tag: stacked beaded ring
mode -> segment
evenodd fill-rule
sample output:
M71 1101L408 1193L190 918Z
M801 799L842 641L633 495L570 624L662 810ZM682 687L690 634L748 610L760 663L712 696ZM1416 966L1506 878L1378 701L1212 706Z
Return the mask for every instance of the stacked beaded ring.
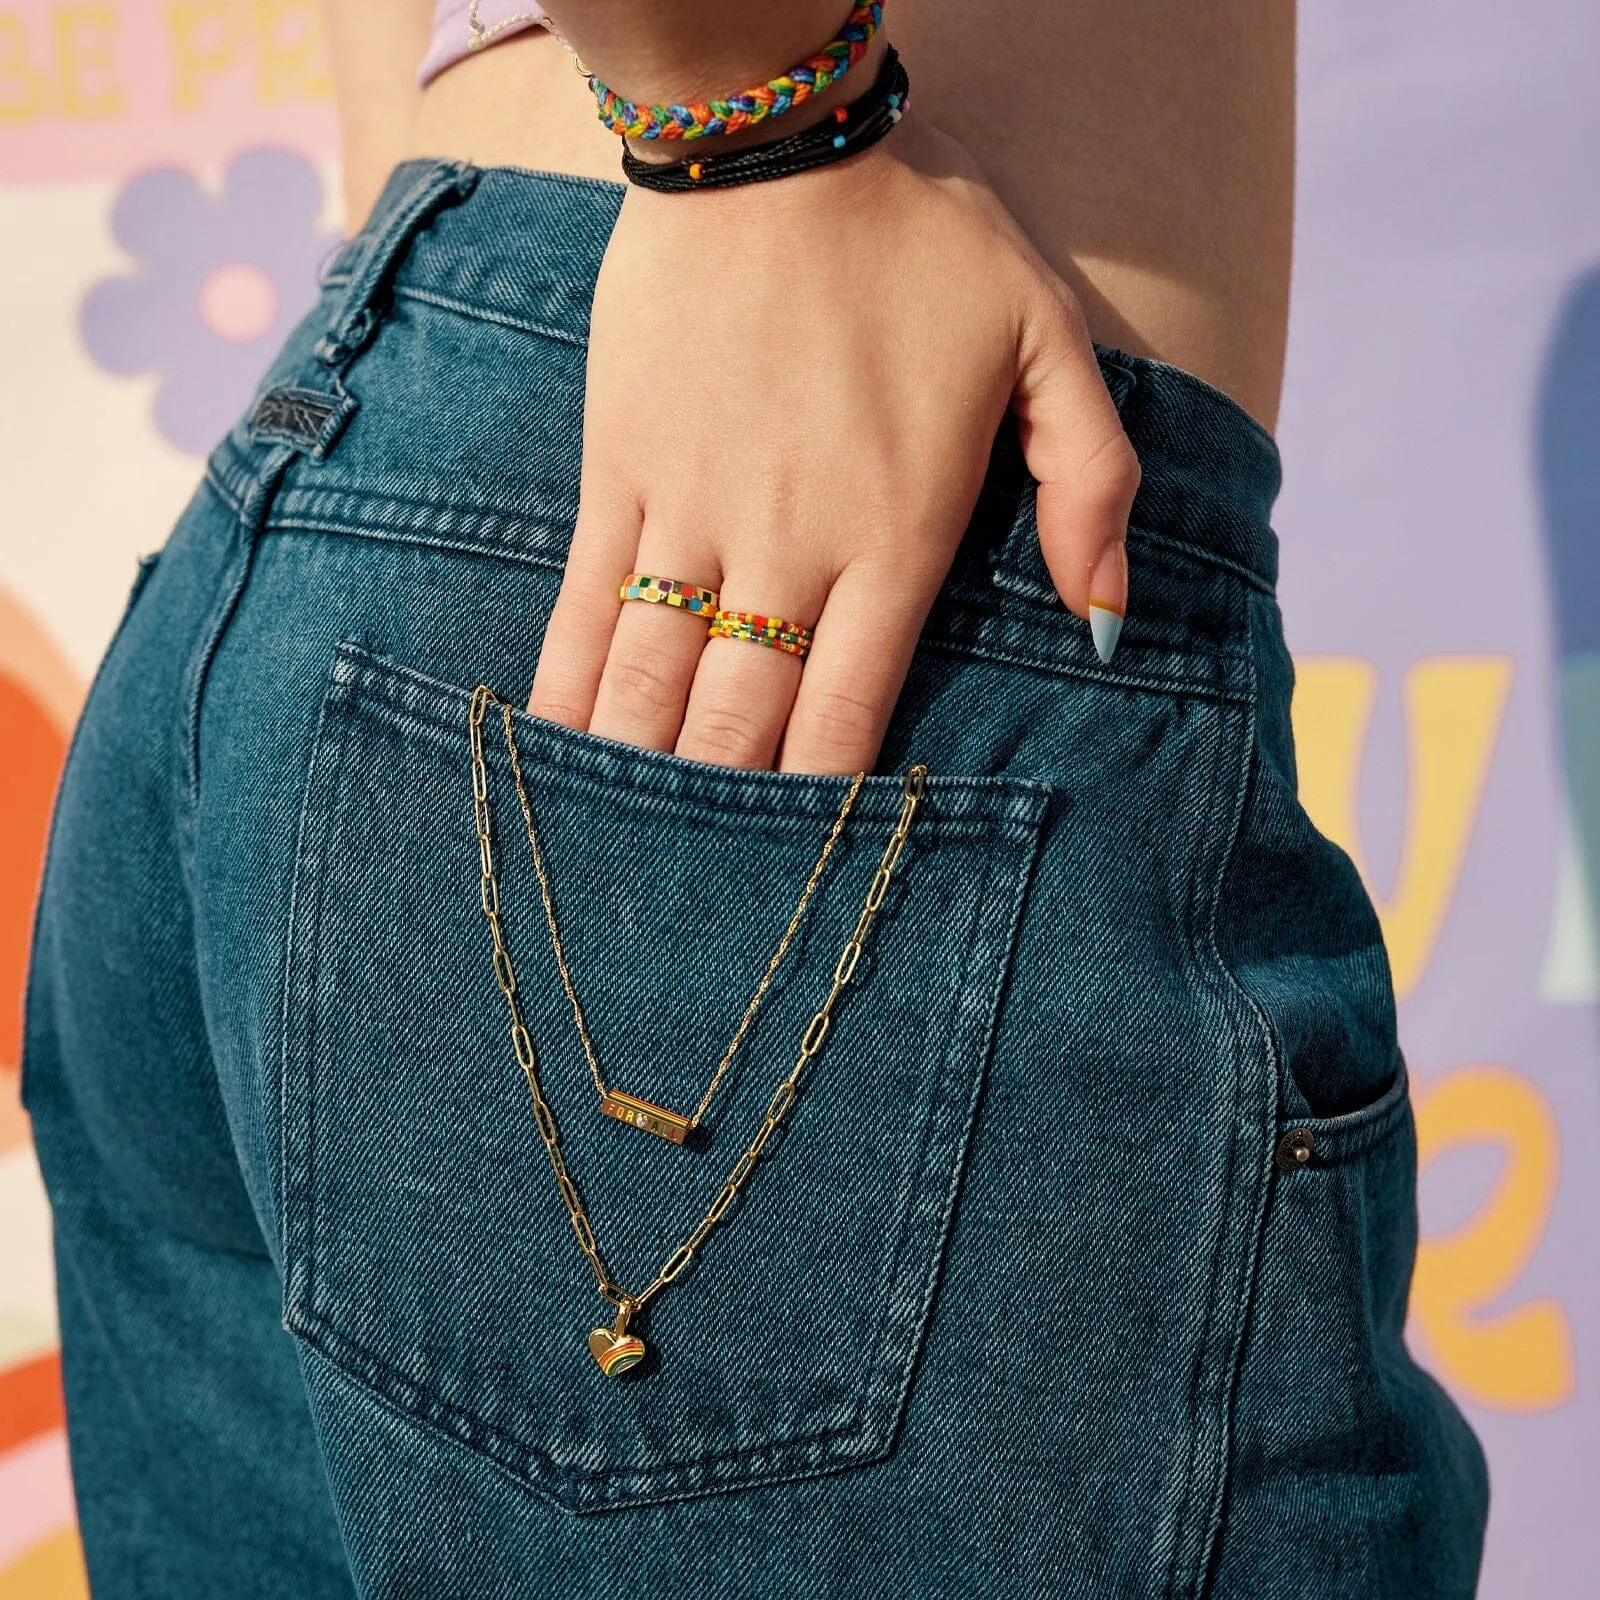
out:
M650 603L659 603L710 617L717 613L719 597L716 592L682 581L634 573L625 579L619 590L619 598L624 601L635 600Z
M710 628L710 636L742 640L786 652L802 659L809 654L813 640L813 630L781 618L769 617L754 613L718 610Z
M621 136L649 139L694 139L731 133L791 110L838 81L866 52L880 24L883 10L880 0L855 5L836 36L814 54L773 79L723 99L689 105L640 105L623 99L592 74L589 80L603 125Z

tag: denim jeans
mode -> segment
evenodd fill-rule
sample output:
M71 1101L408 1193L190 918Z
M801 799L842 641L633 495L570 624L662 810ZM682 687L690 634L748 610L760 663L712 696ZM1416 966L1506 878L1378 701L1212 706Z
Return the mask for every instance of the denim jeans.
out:
M796 1104L727 1219L639 1322L657 1357L624 1380L602 1377L584 1339L611 1318L572 1234L514 1054L481 903L467 724L473 685L524 698L575 518L588 306L621 189L566 177L425 162L402 166L138 585L78 728L57 807L28 996L25 1092L55 1213L70 1440L85 1546L97 1596L833 1597L1469 1597L1487 1501L1483 1459L1462 1418L1401 1343L1415 1235L1413 1129L1381 931L1355 870L1299 809L1269 515L1279 470L1271 439L1216 390L1163 364L1102 350L1101 366L1145 470L1130 533L1130 618L1111 667L1050 589L1014 426L1002 428L966 540L926 628L882 755L701 1142L682 1149L601 1117L553 958L499 728L487 742L508 943L570 1168L617 1278L641 1285L705 1211L794 1057L893 825L908 762L933 774L871 943ZM692 1107L741 1013L841 800L841 780L696 766L518 715L514 722L574 978L611 1080L648 1100Z

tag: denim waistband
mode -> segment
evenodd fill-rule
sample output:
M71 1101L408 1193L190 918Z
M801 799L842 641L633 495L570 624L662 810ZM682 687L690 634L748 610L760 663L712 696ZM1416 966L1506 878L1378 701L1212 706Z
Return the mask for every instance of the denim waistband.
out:
M395 169L362 232L339 251L324 274L325 286L346 288L367 315L362 280L389 274L392 292L579 345L586 343L594 282L624 193L624 184L554 173L413 160ZM1143 478L1132 516L1133 525L1238 570L1258 587L1271 591L1277 576L1277 542L1268 520L1282 477L1273 437L1226 395L1187 372L1154 360L1097 346L1101 369L1142 465ZM1034 552L1018 550L1015 588L1048 583Z

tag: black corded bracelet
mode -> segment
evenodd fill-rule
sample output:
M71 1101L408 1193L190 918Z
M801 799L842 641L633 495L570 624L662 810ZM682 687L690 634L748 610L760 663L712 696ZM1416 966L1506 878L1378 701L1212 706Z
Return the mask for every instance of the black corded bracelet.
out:
M679 192L773 180L818 167L863 151L887 134L905 111L910 83L895 49L889 46L877 79L855 102L835 107L826 119L795 134L771 142L712 154L696 155L666 164L641 160L626 143L621 158L627 180L640 187L665 192Z

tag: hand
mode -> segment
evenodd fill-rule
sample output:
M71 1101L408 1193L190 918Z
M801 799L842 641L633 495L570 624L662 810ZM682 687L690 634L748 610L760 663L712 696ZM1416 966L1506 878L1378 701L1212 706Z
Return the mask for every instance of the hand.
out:
M609 738L717 764L829 774L871 770L918 637L977 499L994 436L1008 403L1018 413L1025 458L1037 481L1041 551L1063 601L1082 618L1092 601L1119 618L1126 604L1125 532L1139 468L1102 380L1077 302L1031 246L959 145L909 114L889 137L855 158L783 180L683 196L629 189L598 278L591 323L580 506L566 572L539 659L528 708L533 714ZM632 570L718 589L725 609L761 612L816 627L806 661L742 641L707 637L705 621L668 606L618 602L618 586Z

